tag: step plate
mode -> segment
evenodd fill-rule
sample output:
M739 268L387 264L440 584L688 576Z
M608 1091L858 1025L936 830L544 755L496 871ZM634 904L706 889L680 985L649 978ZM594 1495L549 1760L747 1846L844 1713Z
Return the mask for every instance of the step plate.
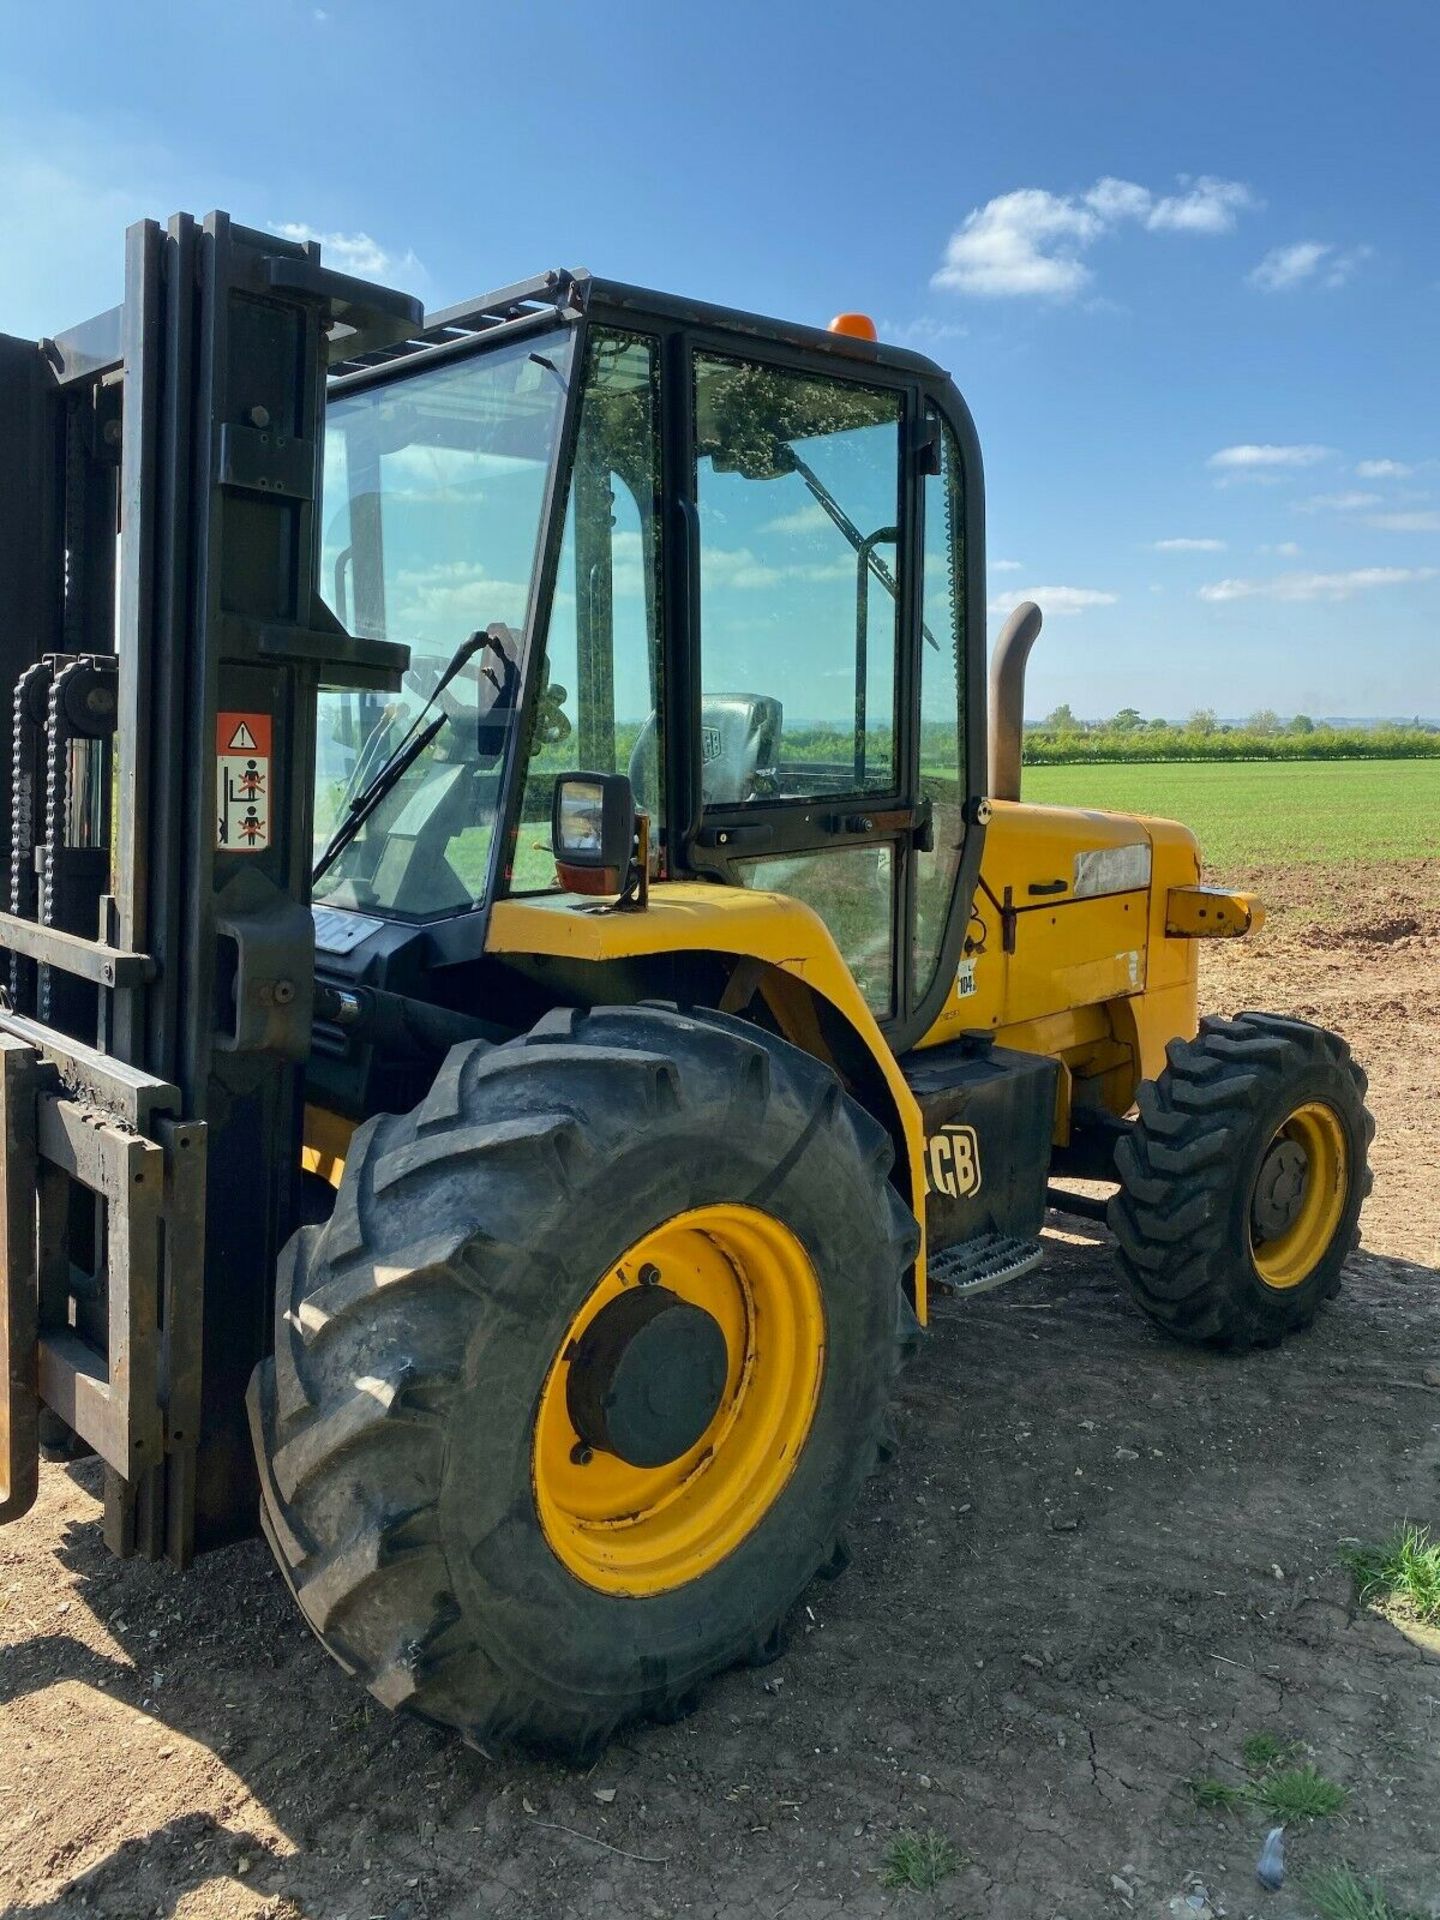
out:
M949 1297L966 1296L986 1292L1034 1270L1045 1258L1041 1241L990 1233L952 1244L929 1258L927 1265L928 1284L943 1289Z

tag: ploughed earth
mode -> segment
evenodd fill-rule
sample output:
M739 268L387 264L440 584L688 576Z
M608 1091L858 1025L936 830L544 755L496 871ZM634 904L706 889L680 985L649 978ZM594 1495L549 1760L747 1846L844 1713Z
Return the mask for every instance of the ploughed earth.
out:
M1235 1360L1171 1347L1126 1303L1105 1231L1053 1215L1043 1272L969 1304L943 1302L900 1391L900 1455L872 1480L851 1528L851 1571L808 1592L780 1663L723 1677L684 1723L631 1729L587 1771L479 1751L385 1712L326 1658L301 1622L259 1540L209 1557L186 1576L105 1554L94 1463L44 1467L38 1507L0 1537L0 1904L13 1916L453 1920L472 1915L753 1915L790 1920L896 1911L1029 1920L1180 1913L1310 1917L1306 1876L1340 1859L1382 1879L1397 1908L1440 1914L1440 1636L1356 1604L1338 1544L1440 1516L1440 910L1433 875L1418 863L1374 870L1290 869L1251 875L1280 906L1260 937L1204 952L1205 1003L1217 1012L1256 1007L1298 1014L1346 1032L1370 1074L1376 1184L1342 1294L1310 1332L1280 1349ZM1346 1790L1343 1812L1288 1828L1286 1886L1264 1892L1253 1872L1270 1815L1200 1808L1186 1782L1205 1775L1240 1784L1242 1743L1259 1732L1304 1744L1300 1757ZM928 1894L885 1886L881 1870L899 1832L948 1841L955 1865Z

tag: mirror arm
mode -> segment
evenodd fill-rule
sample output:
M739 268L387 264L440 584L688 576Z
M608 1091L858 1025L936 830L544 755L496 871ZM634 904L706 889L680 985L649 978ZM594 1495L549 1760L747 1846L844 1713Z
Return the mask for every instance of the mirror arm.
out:
M643 912L649 907L650 826L649 815L645 810L637 808L635 817L636 839L635 848L624 888L613 910Z

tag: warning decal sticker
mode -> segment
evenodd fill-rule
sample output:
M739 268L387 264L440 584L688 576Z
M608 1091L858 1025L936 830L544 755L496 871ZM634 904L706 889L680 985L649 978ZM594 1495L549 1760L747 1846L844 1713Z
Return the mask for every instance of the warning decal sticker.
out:
M218 806L217 847L232 852L260 852L270 847L270 777L273 721L268 713L222 712L217 715L217 784Z

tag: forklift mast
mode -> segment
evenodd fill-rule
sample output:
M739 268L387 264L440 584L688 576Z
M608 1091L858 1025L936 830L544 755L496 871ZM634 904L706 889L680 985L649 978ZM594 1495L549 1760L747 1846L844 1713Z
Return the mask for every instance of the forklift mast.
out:
M0 339L0 686L13 694L12 768L0 788L0 844L8 848L0 926L4 993L0 1019L0 1171L5 1249L0 1335L10 1365L0 1398L0 1522L19 1516L35 1500L40 1406L50 1409L105 1465L105 1533L112 1549L187 1563L195 1552L254 1528L254 1465L244 1425L244 1386L265 1349L277 1254L297 1223L303 1061L310 1042L314 939L309 904L317 686L395 689L409 657L403 645L350 636L322 601L317 576L326 370L332 356L378 351L417 332L424 318L417 300L324 268L317 248L241 227L218 213L128 231L124 304L50 340Z

